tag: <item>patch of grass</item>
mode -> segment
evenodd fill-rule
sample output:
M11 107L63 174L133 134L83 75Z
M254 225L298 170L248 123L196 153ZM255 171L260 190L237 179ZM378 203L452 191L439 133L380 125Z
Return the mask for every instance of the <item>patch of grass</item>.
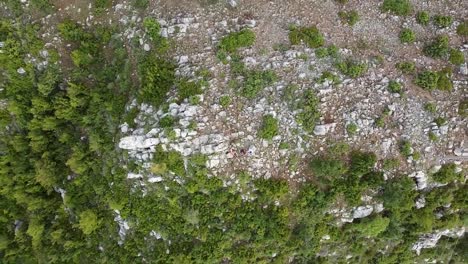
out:
M399 148L400 152L403 156L408 157L412 155L413 153L412 147L410 142L408 140L404 140L400 142L400 146Z
M289 84L291 85L286 86L282 95L283 100L287 101L288 102L293 102L297 97L295 93L299 88L299 86L294 84Z
M435 114L437 110L436 104L432 103L427 103L424 105L424 109L429 112L433 114Z
M385 159L383 162L382 168L387 171L397 169L400 165L400 163L398 159L394 158L389 158L391 159Z
M437 84L437 89L445 91L451 91L453 87L453 85L451 79L452 73L451 68L447 68L442 70L437 73L439 78L438 77Z
M406 16L410 14L412 10L412 6L409 0L384 0L383 4L382 5L382 10L385 12L390 12L396 15L401 16Z
M319 101L315 94L312 90L307 90L303 95L300 104L302 107L302 112L298 114L296 118L298 123L303 126L304 129L308 132L312 132L315 127L316 123L319 119L321 115L318 108Z
M159 122L159 126L162 128L172 128L176 121L176 120L173 116L169 115L165 115L167 116L162 117Z
M342 23L346 23L351 26L353 26L360 20L358 12L354 10L350 10L352 11L340 11L338 14L342 22Z
M448 16L439 15L435 15L433 18L433 21L436 26L440 28L445 28L450 26L453 22L453 21L452 17Z
M414 62L404 61L405 62L400 62L396 64L396 68L400 70L402 73L407 74L411 74L415 72L415 64Z
M219 100L220 105L225 108L231 103L231 97L227 95L223 95L225 96L222 96Z
M434 41L428 44L423 48L423 52L424 54L433 58L441 58L446 57L449 51L449 40L448 36L438 36Z
M338 57L339 53L338 55L339 49L335 45L331 45L327 47L321 47L316 49L315 52L316 56L319 58L324 58L329 56L330 57L334 58Z
M356 134L357 130L358 130L358 126L354 123L351 123L347 125L346 128L347 133L351 136Z
M261 127L259 131L258 132L258 136L263 139L270 140L275 136L278 135L279 126L278 124L278 120L271 115L265 115L263 118L263 122Z
M323 83L327 80L331 81L334 84L336 84L340 82L339 77L331 72L327 71L323 71L321 75L317 80L317 84L318 83L322 84Z
M252 70L246 73L245 79L242 85L241 91L241 95L247 98L252 99L256 97L260 91L269 85L273 84L277 78L274 72L269 70L265 71L256 70Z
M304 42L308 47L313 48L318 48L324 45L325 42L323 34L321 33L320 32L316 26L313 26L309 27L294 27L290 30L289 35L289 39L292 45L298 45L302 42Z
M218 47L219 49L230 53L235 51L240 48L245 47L249 47L253 45L255 41L255 34L252 30L248 29L243 29L242 31L236 32L231 33L223 38L222 38Z
M416 19L417 23L424 26L428 25L430 18L429 13L425 11L421 11L416 14Z
M341 62L337 64L337 68L345 75L352 78L356 78L362 76L367 70L367 65L364 63L358 62L351 60L347 60Z
M402 30L399 35L399 40L400 38L401 43L413 43L416 39L415 33L410 29L406 28Z
M466 20L464 21L458 25L456 31L458 35L463 36L468 36L468 20Z
M194 81L190 81L186 79L183 79L179 81L177 86L178 88L179 102L180 102L187 98L191 98L202 93L202 88L200 82Z
M446 119L442 117L438 117L434 119L434 121L437 125L439 127L447 123L447 119Z
M431 141L434 142L438 141L438 137L437 136L433 131L429 131L428 136Z
M375 121L375 123L376 127L381 128L383 128L385 125L385 118L382 116L378 117Z
M391 80L388 85L388 90L392 93L402 93L402 87L400 83L396 81L392 80Z
M281 52L285 52L285 51L289 50L290 46L287 44L282 43L278 43L273 45L273 50Z
M415 80L415 84L421 87L422 88L430 91L436 89L439 76L436 72L428 71L427 70L418 74L417 78Z
M149 0L134 0L133 2L133 6L136 8L142 9L146 9L147 8L149 4Z
M459 65L464 63L465 61L464 53L461 51L457 49L450 49L449 61L453 64L455 65Z
M289 144L286 142L281 142L279 145L279 149L288 149L289 148Z
M468 117L468 101L467 99L463 99L465 100L460 101L459 105L458 110L459 115L463 117Z

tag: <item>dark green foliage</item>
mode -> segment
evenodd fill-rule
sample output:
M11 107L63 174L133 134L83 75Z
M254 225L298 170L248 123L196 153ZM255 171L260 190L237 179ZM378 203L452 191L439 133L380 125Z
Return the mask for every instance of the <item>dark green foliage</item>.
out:
M143 64L140 70L141 74L141 87L138 98L140 102L146 102L151 104L156 107L160 106L165 100L167 93L175 83L174 64L166 60L159 58L153 58L149 57Z
M178 89L179 100L182 101L187 98L201 94L202 94L203 90L202 92L201 82L193 81L189 81L185 79L179 81L177 85Z
M354 10L348 12L342 11L339 12L338 15L343 23L347 23L348 25L353 26L359 21L359 14Z
M450 53L449 60L452 64L457 65L463 64L465 62L465 58L463 52L457 49L450 49Z
M391 80L388 85L388 90L392 93L402 93L402 87L400 83L396 81L392 80Z
M437 27L442 28L448 27L452 24L453 20L452 17L449 16L435 15L433 18L434 23Z
M87 40L91 38L91 35L83 30L79 25L69 19L58 25L58 29L61 35L65 40L70 41L83 41Z
M399 38L402 43L413 43L416 39L415 33L410 29L406 28L402 30L399 35Z
M445 91L451 91L453 87L452 80L451 82L451 77L452 73L450 68L446 68L438 72L437 89Z
M185 171L184 162L183 158L179 152L175 151L169 151L167 152L163 151L161 147L159 147L155 153L154 156L153 162L157 165L170 171L180 176L185 175Z
M415 84L416 84L422 88L430 91L436 89L437 87L437 83L439 79L439 74L438 74L435 72L428 71L424 71L420 73L419 73L416 79L415 80Z
M147 8L149 4L149 0L134 0L133 3L134 7L142 9L146 9Z
M433 58L441 58L446 57L449 51L449 40L448 36L438 36L434 41L427 45L423 48L423 52L424 54Z
M175 122L176 121L174 117L170 115L167 115L162 118L161 118L159 122L159 126L163 128L169 128L173 126Z
M350 60L346 60L337 64L337 67L343 74L348 76L352 78L356 78L362 76L367 70L367 65L364 63L362 63Z
M384 190L382 195L382 199L384 203L384 207L391 211L395 211L398 212L411 210L414 204L414 200L417 194L414 188L414 184L411 178L404 176L400 178L395 178L387 181L384 186Z
M313 26L309 27L294 27L290 30L289 35L289 39L292 45L298 45L302 43L300 42L304 42L308 47L313 48L318 48L324 45L324 38L316 26Z
M245 79L242 85L241 91L241 95L245 96L247 98L252 99L256 97L260 91L261 91L269 85L273 84L276 80L276 76L274 72L270 71L265 71L251 70L246 73Z
M417 23L424 26L428 25L430 18L429 14L425 11L421 11L417 13L416 18Z
M448 183L457 180L461 180L463 177L461 173L457 173L456 170L456 165L452 163L448 164L446 164L442 165L441 169L432 175L432 177L435 181L443 183Z
M437 110L437 106L433 103L427 103L424 105L424 109L429 112L433 114L435 114Z
M278 125L278 121L271 115L265 115L263 118L262 126L259 131L258 133L259 137L263 139L270 140L275 136L278 134L278 129L279 129Z
M358 126L354 123L350 123L352 124L348 124L346 127L346 130L348 134L352 136L352 135L356 134L357 130L358 130Z
M441 117L437 117L434 121L439 127L447 123L447 120L445 118Z
M243 29L242 31L236 32L231 33L227 36L221 39L219 46L219 49L226 52L234 52L238 49L244 47L248 47L253 45L255 41L255 34L252 30L248 29Z
M319 101L315 94L312 90L307 90L303 95L299 104L302 109L302 112L298 114L296 118L299 124L301 124L306 131L312 132L314 128L316 123L319 119L321 115L318 107Z
M385 159L383 162L382 168L385 170L391 170L396 169L398 168L400 164L399 160L395 158L390 158L392 159Z
M466 20L464 21L457 26L457 34L461 36L468 36L468 20Z
M396 15L402 16L406 16L410 14L412 10L412 8L411 3L407 0L384 0L383 4L382 5L382 10L385 12L391 12L395 14Z
M357 224L353 224L350 228L365 236L371 237L375 237L386 230L390 222L389 218L382 217L380 216L375 216L377 217L366 218L362 221Z
M375 154L371 153L361 152L355 151L351 153L350 157L351 157L349 173L355 175L361 176L365 174L370 173L373 169L377 161L377 158Z
M460 101L459 105L458 110L459 115L463 117L467 117L468 115L468 101L467 99L463 99L465 100Z
M400 142L400 148L399 146L400 152L403 156L408 157L412 154L412 147L410 142L406 140L404 140Z
M344 163L340 160L335 159L331 159L324 157L318 157L313 159L310 163L310 168L314 176L322 180L328 181L330 182L346 173L347 168Z
M42 11L47 12L47 13L52 11L54 8L54 7L50 2L49 0L31 0L31 4L36 8Z
M404 61L406 62L401 62L396 64L396 68L400 70L402 72L406 74L411 74L415 72L415 66L414 62L408 62Z

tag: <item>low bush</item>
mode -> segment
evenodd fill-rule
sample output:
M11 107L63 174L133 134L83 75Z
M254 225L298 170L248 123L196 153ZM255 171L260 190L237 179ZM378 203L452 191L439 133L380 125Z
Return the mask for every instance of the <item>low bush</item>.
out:
M441 58L447 56L447 55L449 51L449 40L448 36L438 36L434 41L428 44L423 48L423 52L424 54L433 58Z
M424 26L428 25L430 18L429 14L425 11L421 11L417 13L416 18L417 23Z
M464 21L458 25L456 31L458 35L463 36L468 36L468 20Z
M438 141L438 137L433 131L429 131L428 136L431 141L434 142Z
M259 137L263 139L270 140L275 136L279 134L278 133L279 128L277 119L275 118L271 115L265 115L263 118L262 126L258 132Z
M325 158L326 157L317 157L312 160L309 165L312 172L315 176L323 180L334 181L332 180L336 178L345 174L347 170L346 165L341 160Z
M162 117L159 122L159 126L162 128L172 128L176 121L174 117L170 115L165 115L167 116Z
M224 96L222 96L219 101L220 105L225 108L229 105L231 101L231 97L230 97L226 95Z
M388 158L390 159L386 159L383 161L382 168L387 171L399 168L400 165L400 161L398 159L394 158Z
M436 26L440 28L445 28L450 26L453 22L453 21L452 17L448 16L436 15L433 17L433 21Z
M179 80L177 86L178 90L179 100L180 102L187 98L190 98L197 95L201 94L203 91L201 85L201 83L196 81L190 81L186 79Z
M325 41L322 33L320 33L320 32L316 26L313 26L309 27L294 27L290 30L289 35L289 39L292 45L298 45L302 42L304 42L308 47L313 48L318 48L324 45Z
M461 180L463 177L462 173L457 173L456 171L457 169L455 163L450 163L452 164L444 164L440 169L440 170L433 174L432 177L435 181L442 183L448 183L457 180Z
M242 31L236 32L231 33L227 36L221 39L219 46L219 49L228 52L234 52L238 49L244 47L248 47L253 45L255 41L255 34L252 30L248 29L243 29Z
M347 125L346 128L347 133L351 136L355 134L356 134L357 130L358 130L358 126L354 123L351 123Z
M404 61L396 64L396 68L400 70L403 73L407 74L411 74L415 72L415 63L413 62Z
M451 49L450 51L449 60L452 64L457 65L463 64L465 61L464 53L461 51L457 49Z
M312 132L315 127L316 123L319 119L321 115L318 107L319 101L315 94L312 90L307 90L303 95L301 101L299 105L302 107L302 111L297 115L296 120L307 132Z
M256 97L260 91L269 85L273 84L276 80L276 76L274 72L267 70L268 71L251 70L246 73L245 79L242 85L241 91L241 95L247 98L252 99Z
M400 152L403 156L408 157L412 155L413 154L413 150L410 142L406 140L404 140L400 142L400 146L399 148Z
M388 85L388 90L392 93L401 93L402 91L402 87L400 83L396 81L392 80L391 80Z
M337 64L337 67L343 74L348 76L352 78L356 78L362 76L367 70L367 65L364 63L362 63L350 60L346 60Z
M429 112L433 114L435 114L437 109L436 104L432 103L427 103L424 105L424 109Z
M426 70L418 74L417 78L415 80L415 84L426 90L433 90L437 88L437 84L439 79L439 75L435 72L429 71Z
M412 10L412 7L410 1L406 0L384 0L382 7L383 12L391 12L395 14L396 15L402 16L406 16L410 14Z
M350 225L350 229L354 230L366 237L376 237L381 233L385 231L390 223L390 219L379 215L374 217L366 218L359 222L360 223Z
M175 151L163 151L162 147L158 147L154 155L153 162L156 166L167 169L167 170L172 172L179 176L181 176L185 175L185 170L184 161L182 156L179 152ZM162 173L165 171L163 169Z
M340 11L338 14L338 15L343 23L346 23L351 26L355 25L359 20L359 14L354 10L346 12L347 11Z
M413 43L416 39L415 33L411 30L406 28L401 31L399 35L399 38L402 43Z
M322 84L323 83L327 80L333 82L331 83L336 84L340 82L339 77L331 72L327 71L323 71L321 75L317 80L317 84L318 83Z
M460 101L458 109L459 116L460 115L463 117L468 117L468 101L467 99L463 99L465 100Z

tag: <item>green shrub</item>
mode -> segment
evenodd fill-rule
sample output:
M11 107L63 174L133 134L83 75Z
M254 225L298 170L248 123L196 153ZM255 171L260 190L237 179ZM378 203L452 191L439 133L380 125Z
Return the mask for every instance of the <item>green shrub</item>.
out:
M226 107L230 104L231 100L231 97L227 95L223 96L222 96L219 101L220 105L225 108Z
M149 4L149 0L134 0L133 2L133 6L136 8L145 9L147 8Z
M248 72L242 85L241 95L247 98L252 99L257 96L259 92L269 85L273 84L276 80L276 76L274 72L269 70L265 71L252 70Z
M347 170L346 166L341 160L325 158L326 157L317 157L312 160L309 165L312 172L316 177L329 180L330 181L341 176L345 174Z
M423 53L428 56L435 58L441 58L447 56L447 55L449 51L449 40L448 36L438 36L434 41L427 45L423 48Z
M412 43L414 42L416 38L415 34L411 29L405 28L400 33L399 38L402 43Z
M424 11L421 11L417 13L416 18L417 23L418 23L424 26L428 25L430 18L429 14L428 13Z
M355 25L359 20L359 14L354 10L346 12L344 11L340 11L338 14L338 15L343 23L346 23L351 26Z
M412 147L410 142L406 140L404 140L400 142L400 152L403 156L407 157L411 156L413 152Z
M165 115L167 116L162 117L159 122L159 126L162 128L172 128L176 121L174 117L170 115Z
M451 49L449 59L452 64L459 65L464 63L465 62L465 58L463 52L457 49Z
M182 156L179 152L175 151L163 151L162 147L158 146L158 147L154 155L153 161L154 165L153 167L158 166L165 169L160 171L163 173L167 170L168 170L174 173L179 176L181 176L185 175L185 170L184 161Z
M448 183L456 180L460 180L464 178L463 177L462 173L457 173L456 170L456 165L452 163L450 164L444 164L440 169L440 170L433 174L432 177L435 181L442 183Z
M421 87L422 88L430 91L436 89L438 84L439 76L440 75L435 72L427 71L427 70L418 74L417 78L415 80L415 84Z
M437 136L434 132L430 131L429 130L428 136L431 141L434 142L438 141L438 137Z
M442 28L448 27L452 24L453 20L452 17L449 16L435 15L433 18L434 23L437 27Z
M390 223L390 219L379 215L377 216L363 219L359 223L351 225L351 229L356 231L367 237L376 237L381 233L385 231Z
M183 79L179 81L177 86L178 88L179 102L182 102L184 99L193 97L194 96L201 94L203 91L201 85L201 83L196 81L190 81L186 79Z
M429 112L433 114L435 114L437 109L436 104L432 103L427 103L424 105L424 109Z
M401 93L402 91L402 87L400 83L396 81L392 80L391 80L388 85L388 90L392 93Z
M289 39L292 45L298 45L302 42L304 42L308 47L313 48L318 48L324 45L324 38L316 26L312 26L310 27L295 27L290 30L289 35Z
M347 133L352 136L352 135L356 134L357 130L358 130L358 126L354 123L351 123L347 125L346 128Z
M391 158L389 159L385 159L383 162L382 168L387 171L399 168L400 164L399 160L395 158Z
M412 179L406 176L404 176L400 178L395 178L388 180L384 186L382 197L383 202L385 208L393 212L397 212L408 211L414 206L414 200L418 194L414 189L414 183Z
M324 58L328 56L328 52L327 48L324 47L320 47L315 50L315 55L316 53L317 58Z
M414 73L415 69L415 63L413 62L409 62L405 61L396 64L396 68L400 70L401 72L406 74L410 74Z
M228 52L234 52L238 49L244 47L249 47L253 45L255 41L255 34L252 30L248 29L243 29L242 31L236 32L231 33L220 40L219 49Z
M467 99L463 99L465 100L460 101L459 105L458 110L459 115L463 117L467 117L468 115L468 101Z
M371 172L373 169L377 161L377 158L375 154L370 152L366 152L354 151L350 153L350 166L349 173L353 175L360 176L364 175Z
M467 20L465 21L464 21L457 26L457 30L456 30L458 35L463 36L468 36L468 20Z
M334 0L340 4L344 4L348 3L349 0Z
M143 63L140 69L141 81L141 86L138 98L140 102L144 102L151 103L153 106L158 107L165 101L166 95L167 93L175 83L175 75L174 70L175 66L170 62L162 59L154 58L147 58L146 62Z
M447 120L445 118L438 116L440 117L435 118L433 122L435 122L439 127L447 123Z
M316 123L319 119L321 115L318 109L319 100L318 99L313 91L314 90L307 90L302 97L299 105L302 107L302 112L299 113L296 118L298 123L303 126L304 129L308 132L312 132L315 127Z
M402 16L406 16L410 14L412 9L411 3L407 0L384 0L382 7L383 12L391 12L395 14L396 15Z
M340 82L339 77L336 75L328 71L323 71L321 75L317 80L317 84L318 83L322 84L323 83L327 80L331 81L334 84L336 84Z
M91 210L87 210L82 212L79 214L79 222L78 226L82 231L85 235L89 235L99 228L100 224L101 221L99 221L98 216Z
M452 80L451 82L451 77L452 73L450 68L447 68L438 72L437 89L445 91L451 91L453 87Z
M270 140L275 136L278 135L279 127L277 119L276 119L271 115L264 115L262 125L258 133L259 137L263 139Z
M355 78L359 77L364 74L367 70L367 65L364 63L362 63L350 60L346 60L337 64L337 67L343 74L348 76L352 78Z
M379 117L375 119L375 123L376 127L381 128L385 127L385 118L382 116Z
M83 30L81 26L80 26L76 23L70 20L66 20L58 25L57 27L61 35L65 40L70 41L82 41L89 40L92 36L88 33Z

